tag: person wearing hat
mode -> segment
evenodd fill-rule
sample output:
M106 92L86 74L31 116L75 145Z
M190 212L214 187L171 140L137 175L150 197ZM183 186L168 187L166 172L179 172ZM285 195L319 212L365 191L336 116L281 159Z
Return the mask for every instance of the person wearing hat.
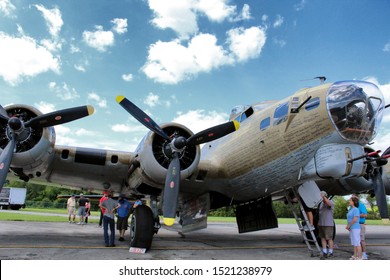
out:
M76 209L76 203L75 194L72 194L72 196L68 198L67 202L68 218L69 223L75 223Z
M124 194L120 194L119 197L118 204L119 202L119 208L117 208L117 213L118 217L117 222L117 230L118 230L120 234L119 241L124 241L125 239L124 240L125 231L127 230L128 226L128 219L130 215L130 211L132 207L132 206L128 200L127 201Z
M319 232L319 236L321 239L323 257L333 257L333 252L334 244L333 240L334 226L333 214L334 210L334 205L333 201L329 200L325 191L321 191L322 201L319 206L319 220L318 224Z

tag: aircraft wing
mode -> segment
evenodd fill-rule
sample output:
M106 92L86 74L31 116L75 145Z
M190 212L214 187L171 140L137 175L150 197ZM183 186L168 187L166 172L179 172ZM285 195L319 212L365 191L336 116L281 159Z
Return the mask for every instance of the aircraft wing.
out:
M131 152L116 151L110 150L62 146L55 146L55 154L52 165L44 179L45 181L52 182L58 185L69 186L92 191L101 191L109 188L116 192L121 192L126 183L128 169L134 156Z

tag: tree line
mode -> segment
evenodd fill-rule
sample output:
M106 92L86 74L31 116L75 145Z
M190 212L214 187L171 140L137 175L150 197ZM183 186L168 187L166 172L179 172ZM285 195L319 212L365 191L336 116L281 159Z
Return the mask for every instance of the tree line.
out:
M27 190L26 199L28 207L43 208L47 208L49 204L51 208L62 208L66 207L67 198L56 198L60 195L70 195L74 192L68 189L45 185L30 183L15 180L6 185L6 187L21 188L26 188ZM348 211L348 200L341 196L336 196L332 198L334 205L334 219L345 219ZM273 206L276 216L280 218L292 218L294 217L289 205L282 201L274 201ZM375 199L368 195L361 195L361 200L367 201L368 219L380 219L378 211L375 205L376 204ZM235 206L230 207L224 207L210 211L210 216L231 217L235 217ZM97 210L97 205L92 204L93 208L92 210ZM85 194L91 194L93 193L83 192ZM390 213L390 205L388 205L389 211ZM298 207L298 205L294 205L294 207ZM76 194L80 193L79 190Z

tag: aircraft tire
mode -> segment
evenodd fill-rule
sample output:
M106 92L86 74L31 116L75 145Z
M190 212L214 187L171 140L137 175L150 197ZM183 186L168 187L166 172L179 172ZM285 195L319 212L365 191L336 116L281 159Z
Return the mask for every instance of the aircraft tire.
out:
M131 247L144 248L148 251L151 247L154 233L154 228L153 215L152 211L148 206L144 205L139 205L134 211L131 219L130 228L130 242Z

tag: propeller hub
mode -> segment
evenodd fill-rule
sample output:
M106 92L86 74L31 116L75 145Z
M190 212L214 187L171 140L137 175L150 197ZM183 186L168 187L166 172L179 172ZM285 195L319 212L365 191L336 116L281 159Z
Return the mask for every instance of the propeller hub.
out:
M172 141L172 146L173 150L180 152L185 148L187 144L187 139L182 136L180 136L176 138Z
M16 131L17 131L21 130L23 126L22 122L19 118L15 117L13 117L9 119L8 124L11 129L11 130Z

